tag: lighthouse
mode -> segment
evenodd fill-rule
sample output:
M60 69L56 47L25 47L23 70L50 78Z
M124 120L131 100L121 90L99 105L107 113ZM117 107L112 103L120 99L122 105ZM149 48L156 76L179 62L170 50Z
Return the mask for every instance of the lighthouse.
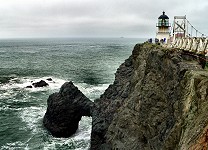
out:
M167 42L170 38L170 29L169 31L170 26L169 21L169 17L166 15L165 14L164 10L163 13L160 17L159 15L158 22L156 25L157 29L158 29L156 35L156 39L157 39L161 42L167 43Z

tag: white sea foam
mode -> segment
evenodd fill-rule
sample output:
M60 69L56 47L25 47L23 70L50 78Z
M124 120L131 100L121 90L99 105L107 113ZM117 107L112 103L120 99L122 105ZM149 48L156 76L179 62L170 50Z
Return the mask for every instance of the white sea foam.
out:
M15 78L11 79L9 83L1 85L0 86L0 91L5 91L4 93L0 95L0 98L8 97L8 96L13 94L13 89L25 90L33 92L39 91L43 91L60 89L61 86L66 82L67 82L66 80L53 77L44 77L40 78L34 77L26 77L22 78ZM109 84L105 84L91 85L84 83L75 83L76 86L87 96L94 94L98 95L102 94ZM34 88L32 85L32 83L38 82L40 81L43 80L50 85L46 87ZM32 88L25 88L28 86L32 86ZM53 81L48 81L49 78L53 79L51 80Z
M77 85L84 94L88 94L96 91L101 92L99 91L103 91L110 85L108 84L103 84L93 85L89 85L85 83L79 83L81 84L77 83L79 84Z
M109 85L110 84L103 84L93 85L89 85L85 83L78 83L77 85L81 92L83 92L83 94L84 94L89 98L92 100L93 100L99 96L106 90Z
M0 106L0 111L10 110L14 110L17 111L22 109L20 108L12 108L8 106L10 105L5 105L1 107Z
M29 150L27 149L29 148L25 147L25 143L24 143L20 141L16 141L18 142L8 143L7 144L2 146L0 150L13 150L20 149ZM26 148L23 148L24 147Z
M9 108L9 106L7 105L3 105L5 106L0 107L0 111L8 110Z
M91 129L91 125L92 119L91 117L82 117L81 121L79 123L79 128L74 137L75 140L80 140L84 139L86 140L90 140Z
M39 129L40 124L39 124L43 117L45 112L46 108L42 107L30 107L22 109L22 111L20 113L20 117L24 123L25 122L28 125L25 127L24 128L30 129L33 133L37 133Z
M54 90L52 89L58 89L60 88L62 84L66 82L66 80L62 79L54 78L52 77L51 76L52 81L48 81L47 79L51 77L49 77L38 78L32 77L25 77L23 78L15 78L11 79L9 83L1 85L0 86L0 91L3 90L10 91L8 90L15 89L21 89L34 92L39 91L45 91L50 89ZM38 82L42 80L46 81L45 82L49 84L49 86L45 87L35 88L32 86L32 82L33 83ZM27 86L31 86L34 88L26 88ZM7 96L11 94L12 93L6 93L8 94Z
M28 86L32 86L32 83L38 82L42 80L43 80L50 85L46 87L34 88L35 87L31 88L27 88L27 90L38 91L44 91L50 89L57 89L61 87L61 86L65 81L66 80L56 78L52 78L52 81L48 81L47 79L51 77L44 77L42 78L34 78L22 79L22 83L20 84L16 84L20 87L18 88L24 88Z
M0 95L0 99L4 99L7 98L7 99L12 97L12 96L14 92L13 91L8 89L9 90L3 90L3 93L2 91ZM0 90L1 91L1 87Z

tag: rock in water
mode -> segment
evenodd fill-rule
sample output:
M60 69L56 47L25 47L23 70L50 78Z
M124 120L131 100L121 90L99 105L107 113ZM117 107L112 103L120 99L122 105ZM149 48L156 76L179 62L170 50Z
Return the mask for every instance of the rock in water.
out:
M41 80L41 81L33 83L32 84L35 88L38 87L44 87L50 85L43 80Z
M49 81L53 81L52 78L48 78L45 80Z
M45 127L51 132L53 136L58 137L68 137L75 133L78 128L79 121L80 121L82 116L91 116L91 109L93 106L93 102L91 101L80 91L78 89L72 82L65 82L67 83L63 84L59 92L54 94L50 95L47 101L47 105L48 105L43 121Z
M32 86L30 85L28 86L25 87L27 88L32 88Z

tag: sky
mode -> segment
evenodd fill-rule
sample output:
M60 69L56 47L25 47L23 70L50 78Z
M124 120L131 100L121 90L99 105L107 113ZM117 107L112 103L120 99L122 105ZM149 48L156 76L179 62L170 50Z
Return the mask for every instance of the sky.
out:
M170 19L171 24L174 16L186 16L193 26L206 35L208 35L208 13L205 11L208 10L208 0L0 0L0 38L16 38L61 37L129 37L144 38L155 37L156 33L156 25L158 17L162 14L162 10L166 12Z

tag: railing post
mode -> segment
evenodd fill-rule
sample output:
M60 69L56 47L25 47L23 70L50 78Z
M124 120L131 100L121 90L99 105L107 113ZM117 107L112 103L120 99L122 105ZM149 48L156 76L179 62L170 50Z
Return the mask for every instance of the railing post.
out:
M199 40L197 49L196 54L203 54L204 52L204 42L203 38L201 38L197 39Z
M205 43L204 48L205 46L204 50L204 54L207 55L208 55L208 38L205 39Z
M195 37L193 39L192 49L191 47L191 52L196 53L197 52L197 48L199 43L198 39Z
M185 37L183 43L183 44L181 48L182 49L184 49L184 51L188 43L188 37Z
M187 46L185 48L186 51L190 51L191 49L191 47L193 42L192 38L189 37L188 39Z

